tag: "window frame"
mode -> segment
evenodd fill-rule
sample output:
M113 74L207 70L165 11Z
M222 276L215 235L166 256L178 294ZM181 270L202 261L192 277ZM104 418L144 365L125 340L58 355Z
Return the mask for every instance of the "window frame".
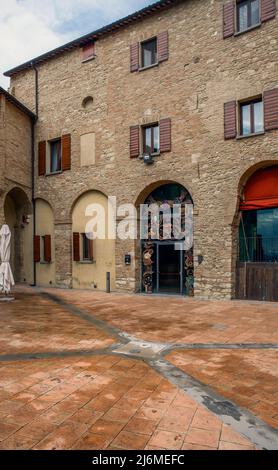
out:
M142 127L142 145L143 153L147 153L146 140L146 131L147 129L151 129L151 150L150 155L154 156L156 155L160 155L160 126L158 121L157 123L147 124L143 126ZM154 128L158 128L158 139L159 137L158 144L158 151L154 151Z
M47 235L39 235L40 239L40 264L46 264L48 265L52 263L47 261L45 259L45 236Z
M90 244L94 241L89 238L88 238L86 233L81 233L82 245L82 249L81 254L82 252L82 258L81 263L93 263L94 261L93 257L90 257L91 251L91 249ZM88 253L88 257L84 255L86 250Z
M58 174L62 172L62 141L61 137L48 141L49 149L49 171L48 175L53 175ZM59 142L60 144L60 169L54 171L52 167L53 166L52 159L52 146Z
M159 62L158 61L158 38L157 36L153 36L153 37L140 42L140 69L138 70L142 70L157 66ZM144 63L144 45L147 45L145 44L153 42L155 41L156 43L156 62L150 63L152 64L146 65Z
M251 24L252 17L251 12L251 1L253 0L237 0L236 3L236 34L240 34L248 31L261 25L261 0L258 0L259 6L259 20L257 23ZM240 21L240 7L243 3L247 3L247 28L243 29L239 29Z
M256 98L255 98L244 101L239 102L239 137L247 137L255 135L263 134L265 132L264 123L264 108L263 97L261 96ZM263 129L260 131L255 131L255 121L254 104L258 103L260 102L262 103L263 121ZM244 134L243 131L243 124L242 107L249 105L250 105L250 131L248 134Z

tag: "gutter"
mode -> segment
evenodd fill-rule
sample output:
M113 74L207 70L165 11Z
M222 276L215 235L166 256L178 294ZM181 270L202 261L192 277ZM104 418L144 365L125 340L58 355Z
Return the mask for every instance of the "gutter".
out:
M38 120L39 100L38 74L38 70L32 62L32 67L35 73L35 103L36 117L32 120L31 137L31 167L32 175L31 179L32 191L32 196L33 218L33 235L36 236L36 211L35 188L35 127ZM36 286L37 282L37 264L33 259L33 282L32 286Z

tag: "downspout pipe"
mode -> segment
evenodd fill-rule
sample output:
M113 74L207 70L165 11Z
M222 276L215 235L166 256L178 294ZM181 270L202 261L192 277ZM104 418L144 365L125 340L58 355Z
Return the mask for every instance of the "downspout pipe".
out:
M39 105L39 98L38 75L38 70L32 62L32 67L35 73L35 112L36 116L35 121L34 119L32 123L31 134L31 143L32 147L31 154L32 178L32 196L33 218L33 235L36 235L36 212L35 189L35 127L38 119ZM35 261L33 261L33 286L36 286L37 282L37 266Z

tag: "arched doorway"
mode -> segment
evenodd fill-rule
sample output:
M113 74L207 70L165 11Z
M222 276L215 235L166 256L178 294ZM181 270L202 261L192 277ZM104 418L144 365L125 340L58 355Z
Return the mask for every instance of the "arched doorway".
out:
M33 283L33 245L32 206L25 192L21 188L15 187L5 196L4 209L5 221L9 227L12 235L11 240L11 266L14 276L16 282L24 282Z
M193 247L193 204L192 199L189 193L182 185L174 183L163 184L155 189L147 196L141 209L140 219L141 239L141 291L150 294L159 293L194 296L194 270ZM191 231L192 242L190 242L187 235ZM177 231L177 224L179 227Z
M240 210L238 244L238 264L237 287L237 297L255 300L259 300L278 301L278 165L258 169L248 180L244 188L243 196L240 206Z

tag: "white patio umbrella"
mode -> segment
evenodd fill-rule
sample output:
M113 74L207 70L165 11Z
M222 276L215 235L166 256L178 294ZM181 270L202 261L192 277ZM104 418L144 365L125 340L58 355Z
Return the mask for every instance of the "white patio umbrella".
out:
M3 225L0 231L0 258L1 262L0 271L0 292L4 292L5 294L9 294L12 286L14 285L14 280L12 272L10 265L11 238L11 233L8 225Z

